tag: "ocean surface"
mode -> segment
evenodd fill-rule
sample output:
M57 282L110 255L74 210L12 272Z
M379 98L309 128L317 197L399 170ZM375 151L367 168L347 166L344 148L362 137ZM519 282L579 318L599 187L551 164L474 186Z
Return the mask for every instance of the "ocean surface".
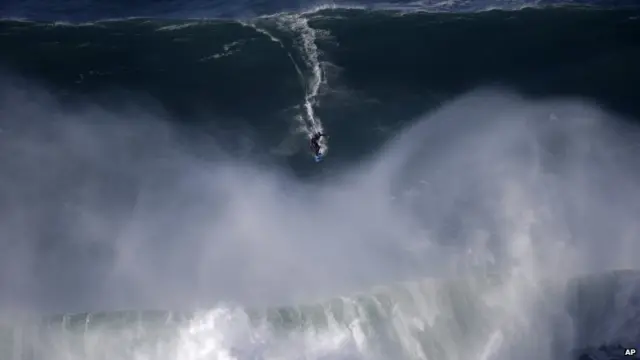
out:
M640 8L635 1L477 1L369 2L161 1L157 2L13 1L0 6L0 359L58 360L81 359L362 359L593 360L626 358L625 349L640 348L640 226ZM315 163L307 141L315 131L327 132L325 160Z

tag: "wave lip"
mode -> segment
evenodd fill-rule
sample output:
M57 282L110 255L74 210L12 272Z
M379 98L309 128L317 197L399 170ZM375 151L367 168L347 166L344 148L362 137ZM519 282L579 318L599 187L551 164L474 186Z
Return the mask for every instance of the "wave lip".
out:
M146 17L151 18L180 19L205 18L245 19L249 17L271 15L281 13L308 13L318 9L337 8L348 8L411 11L446 12L475 12L498 9L505 10L516 10L527 8L574 6L605 8L635 8L639 6L635 0L519 0L509 1L495 0L491 1L483 0L478 1L462 0L399 0L395 1L379 0L362 2L347 0L328 0L300 2L281 1L277 2L243 1L218 1L211 3L205 3L199 0L175 2L170 1L129 3L101 3L88 5L84 2L76 0L58 4L36 0L26 0L14 3L4 9L0 8L0 16L5 19L15 18L48 21L89 22L105 19L118 19Z

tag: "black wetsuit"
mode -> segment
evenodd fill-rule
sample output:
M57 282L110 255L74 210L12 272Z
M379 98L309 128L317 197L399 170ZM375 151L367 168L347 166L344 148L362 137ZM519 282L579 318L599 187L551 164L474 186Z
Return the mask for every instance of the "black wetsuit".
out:
M322 133L318 133L314 134L310 141L310 145L313 151L316 156L320 155L321 147L319 143L320 138L325 135Z

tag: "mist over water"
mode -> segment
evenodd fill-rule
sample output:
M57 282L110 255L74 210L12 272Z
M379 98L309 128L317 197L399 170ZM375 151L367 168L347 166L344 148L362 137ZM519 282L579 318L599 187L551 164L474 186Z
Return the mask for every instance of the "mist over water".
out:
M583 99L533 101L504 89L476 90L416 119L368 157L341 167L341 172L309 181L294 176L275 159L240 158L216 148L214 139L203 139L163 120L160 110L130 103L117 112L88 103L76 108L62 107L37 85L8 81L1 91L0 174L0 246L0 316L7 320L19 313L45 314L148 309L176 310L217 309L203 317L221 334L216 349L233 348L238 359L296 358L330 359L425 358L419 350L439 348L441 359L527 359L555 359L588 337L595 343L629 336L629 325L603 335L595 331L577 338L567 307L566 281L580 274L638 268L640 201L637 129ZM220 314L219 303L258 309L315 303L378 291L389 295L398 345L391 345L356 331L367 316L357 312L354 322L338 320L323 333L291 329L286 341L252 322L242 310ZM192 326L165 356L169 359L204 359L213 330L199 335ZM84 342L84 358L116 357L114 336L127 337L126 332L103 334L91 348ZM418 293L409 291L410 307L394 289L372 290L372 286L410 280ZM72 347L51 355L53 359L72 359ZM249 341L258 333L271 338L259 347ZM446 290L437 282L459 282L462 290ZM421 325L431 340L412 340ZM209 358L225 358L209 349Z

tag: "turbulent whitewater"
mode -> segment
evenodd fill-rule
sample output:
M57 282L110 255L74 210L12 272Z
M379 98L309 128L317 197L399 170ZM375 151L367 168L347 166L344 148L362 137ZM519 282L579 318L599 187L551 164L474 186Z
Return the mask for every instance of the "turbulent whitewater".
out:
M496 354L520 356L525 352L533 352L537 355L524 358L571 358L581 352L572 351L567 331L575 327L583 328L575 334L583 346L582 353L606 353L586 346L596 338L619 342L608 351L613 358L624 358L621 349L637 347L638 327L634 321L639 315L638 273L613 273L608 275L576 280L566 290L546 286L536 289L551 297L566 291L569 301L561 303L548 299L539 299L537 319L525 318L514 321L520 315L503 306L508 295L499 278L475 279L460 279L452 281L417 281L386 286L366 293L328 300L320 303L268 309L245 309L227 306L193 313L164 311L96 313L58 316L35 322L4 328L2 351L20 359L275 359L482 359L495 358ZM542 336L545 332L556 341L550 343ZM607 331L606 324L616 324L614 331ZM614 303L609 298L612 294L618 299Z
M238 20L186 20L134 19L72 23L0 20L0 109L0 359L23 360L120 359L199 360L311 359L548 360L624 359L624 350L640 346L640 274L638 270L640 201L640 109L635 86L640 80L640 14L639 10L557 7L474 13L416 13L386 10L326 9L299 14L289 13ZM307 147L308 133L320 128L330 133L330 155L320 165L313 162Z

